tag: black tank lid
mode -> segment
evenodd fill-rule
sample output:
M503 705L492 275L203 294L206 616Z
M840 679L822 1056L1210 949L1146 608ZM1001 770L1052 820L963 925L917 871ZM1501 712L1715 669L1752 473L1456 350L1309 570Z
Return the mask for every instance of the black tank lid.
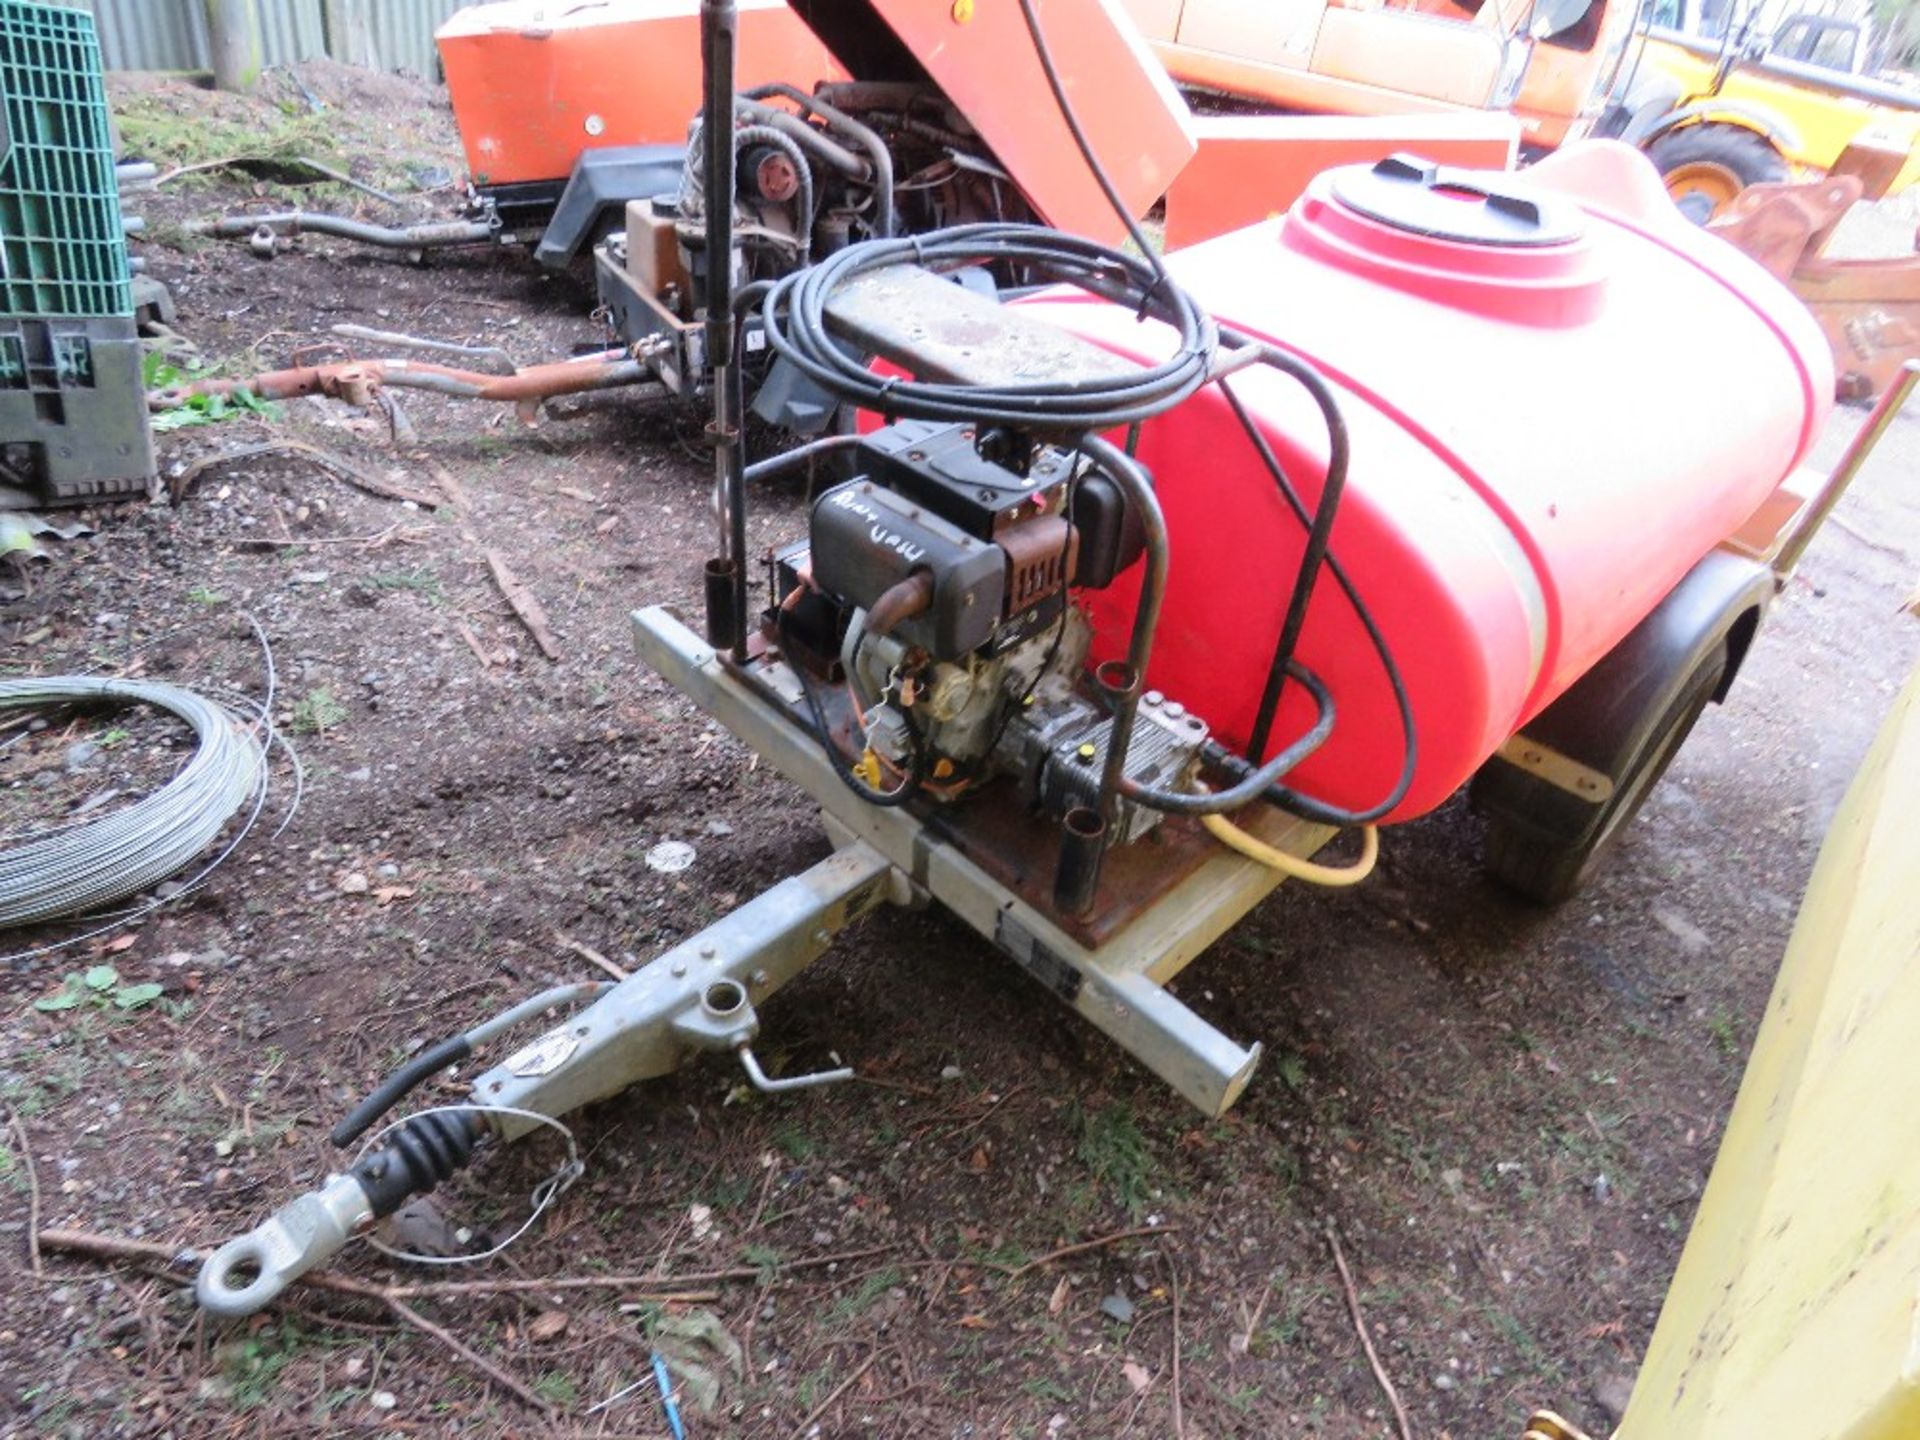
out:
M1413 155L1397 154L1368 167L1351 165L1334 172L1332 194L1341 205L1368 218L1400 230L1445 241L1495 247L1544 247L1578 240L1585 232L1578 208L1515 183L1511 172L1444 167Z

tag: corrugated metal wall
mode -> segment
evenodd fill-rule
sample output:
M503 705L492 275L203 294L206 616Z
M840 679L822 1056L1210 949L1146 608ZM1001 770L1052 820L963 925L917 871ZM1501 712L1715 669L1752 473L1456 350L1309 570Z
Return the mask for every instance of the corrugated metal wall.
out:
M338 60L439 78L433 32L468 0L255 0L261 23L265 64L272 65L332 54ZM94 11L106 66L112 70L210 70L211 55L203 0L54 0L59 3ZM364 38L361 54L349 53L355 46L355 33Z
M373 33L375 57L381 69L403 70L437 79L440 73L433 35L449 17L466 4L467 0L388 0L370 6L370 27Z

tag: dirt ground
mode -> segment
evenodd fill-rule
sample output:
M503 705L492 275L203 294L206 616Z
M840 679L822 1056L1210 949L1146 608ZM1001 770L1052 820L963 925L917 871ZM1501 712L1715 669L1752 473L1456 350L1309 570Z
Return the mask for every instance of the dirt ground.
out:
M852 935L767 1009L767 1051L797 1070L843 1055L863 1082L800 1097L760 1098L718 1057L574 1117L587 1174L511 1251L454 1279L635 1277L621 1285L414 1298L414 1310L528 1389L536 1409L376 1300L307 1288L243 1325L200 1320L177 1285L186 1269L25 1254L27 1222L192 1248L232 1237L338 1163L324 1136L346 1106L410 1052L550 983L598 977L577 946L632 965L826 852L801 798L638 664L625 618L641 602L694 603L710 530L699 419L602 399L527 430L509 414L408 396L417 443L393 445L385 418L311 402L163 437L167 476L211 460L179 502L110 506L1 590L0 650L10 673L130 666L152 676L261 691L255 619L272 645L279 715L306 766L304 800L284 834L261 828L198 896L76 950L7 963L0 1088L13 1127L0 1137L0 1433L64 1435L664 1435L651 1389L602 1405L711 1314L740 1347L712 1411L687 1416L696 1436L1388 1436L1393 1423L1359 1346L1326 1235L1336 1229L1381 1356L1421 1437L1511 1436L1536 1404L1605 1431L1623 1401L1683 1239L1826 820L1920 645L1920 625L1898 613L1920 562L1920 416L1902 420L1766 625L1727 706L1711 712L1591 893L1552 913L1520 905L1479 876L1477 823L1460 802L1388 835L1380 875L1351 894L1283 890L1185 973L1176 991L1224 1032L1269 1047L1262 1074L1227 1119L1206 1123L954 921L891 913ZM188 241L182 220L301 192L228 174L134 198L160 237L144 253L180 301L180 330L231 372L286 362L341 321L500 345L524 363L600 341L585 291L509 252L447 254L422 267L319 239L271 260ZM0 751L4 819L55 813L166 768L162 721L71 718ZM559 1147L540 1140L489 1156L442 1194L447 1214L499 1234L514 1226ZM442 97L385 82L341 148L402 140L419 178L459 163ZM150 1005L36 1010L67 972L102 963L165 992ZM373 496L297 455L217 457L271 439L297 439L443 502L429 508ZM545 606L562 653L546 660L496 588L484 549L498 550ZM787 487L756 496L755 545L792 531L802 496ZM335 1268L374 1285L442 1280L355 1248ZM645 860L667 838L696 848L691 869L667 876ZM190 122L202 94L120 90ZM354 81L321 65L301 72L323 103ZM1830 461L1859 417L1842 411L1821 446ZM1064 1245L1157 1228L1031 1267ZM11 932L16 951L65 932Z

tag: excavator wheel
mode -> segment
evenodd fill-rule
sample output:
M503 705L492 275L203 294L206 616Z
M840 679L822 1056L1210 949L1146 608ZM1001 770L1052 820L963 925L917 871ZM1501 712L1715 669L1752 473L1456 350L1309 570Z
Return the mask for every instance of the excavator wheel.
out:
M1646 151L1661 172L1667 188L1681 210L1701 225L1723 213L1742 189L1750 185L1783 181L1790 177L1787 161L1764 136L1735 125L1705 122L1673 130L1653 141Z

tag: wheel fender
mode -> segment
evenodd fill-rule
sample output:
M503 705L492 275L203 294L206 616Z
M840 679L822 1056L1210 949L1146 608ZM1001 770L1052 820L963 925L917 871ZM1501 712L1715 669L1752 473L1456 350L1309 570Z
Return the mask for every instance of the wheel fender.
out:
M1640 79L1628 93L1615 102L1618 114L1612 118L1613 128L1610 135L1636 147L1642 146L1659 131L1659 127L1683 102L1684 92L1678 84L1663 76Z
M1720 98L1712 98L1673 108L1653 121L1647 130L1633 138L1635 143L1643 147L1682 126L1695 123L1727 124L1759 133L1784 155L1796 154L1803 148L1799 135L1788 122L1766 108Z
M686 147L673 145L607 146L584 151L576 163L535 252L536 259L545 269L564 270L590 244L601 229L621 223L627 202L677 191L685 165Z
M1762 563L1718 549L1705 556L1637 627L1563 694L1521 729L1520 736L1621 784L1631 760L1663 713L1715 647L1726 645L1728 662L1712 698L1723 701L1776 588L1773 573ZM1476 810L1499 813L1567 840L1582 838L1600 819L1602 806L1495 755L1474 776L1469 795Z

